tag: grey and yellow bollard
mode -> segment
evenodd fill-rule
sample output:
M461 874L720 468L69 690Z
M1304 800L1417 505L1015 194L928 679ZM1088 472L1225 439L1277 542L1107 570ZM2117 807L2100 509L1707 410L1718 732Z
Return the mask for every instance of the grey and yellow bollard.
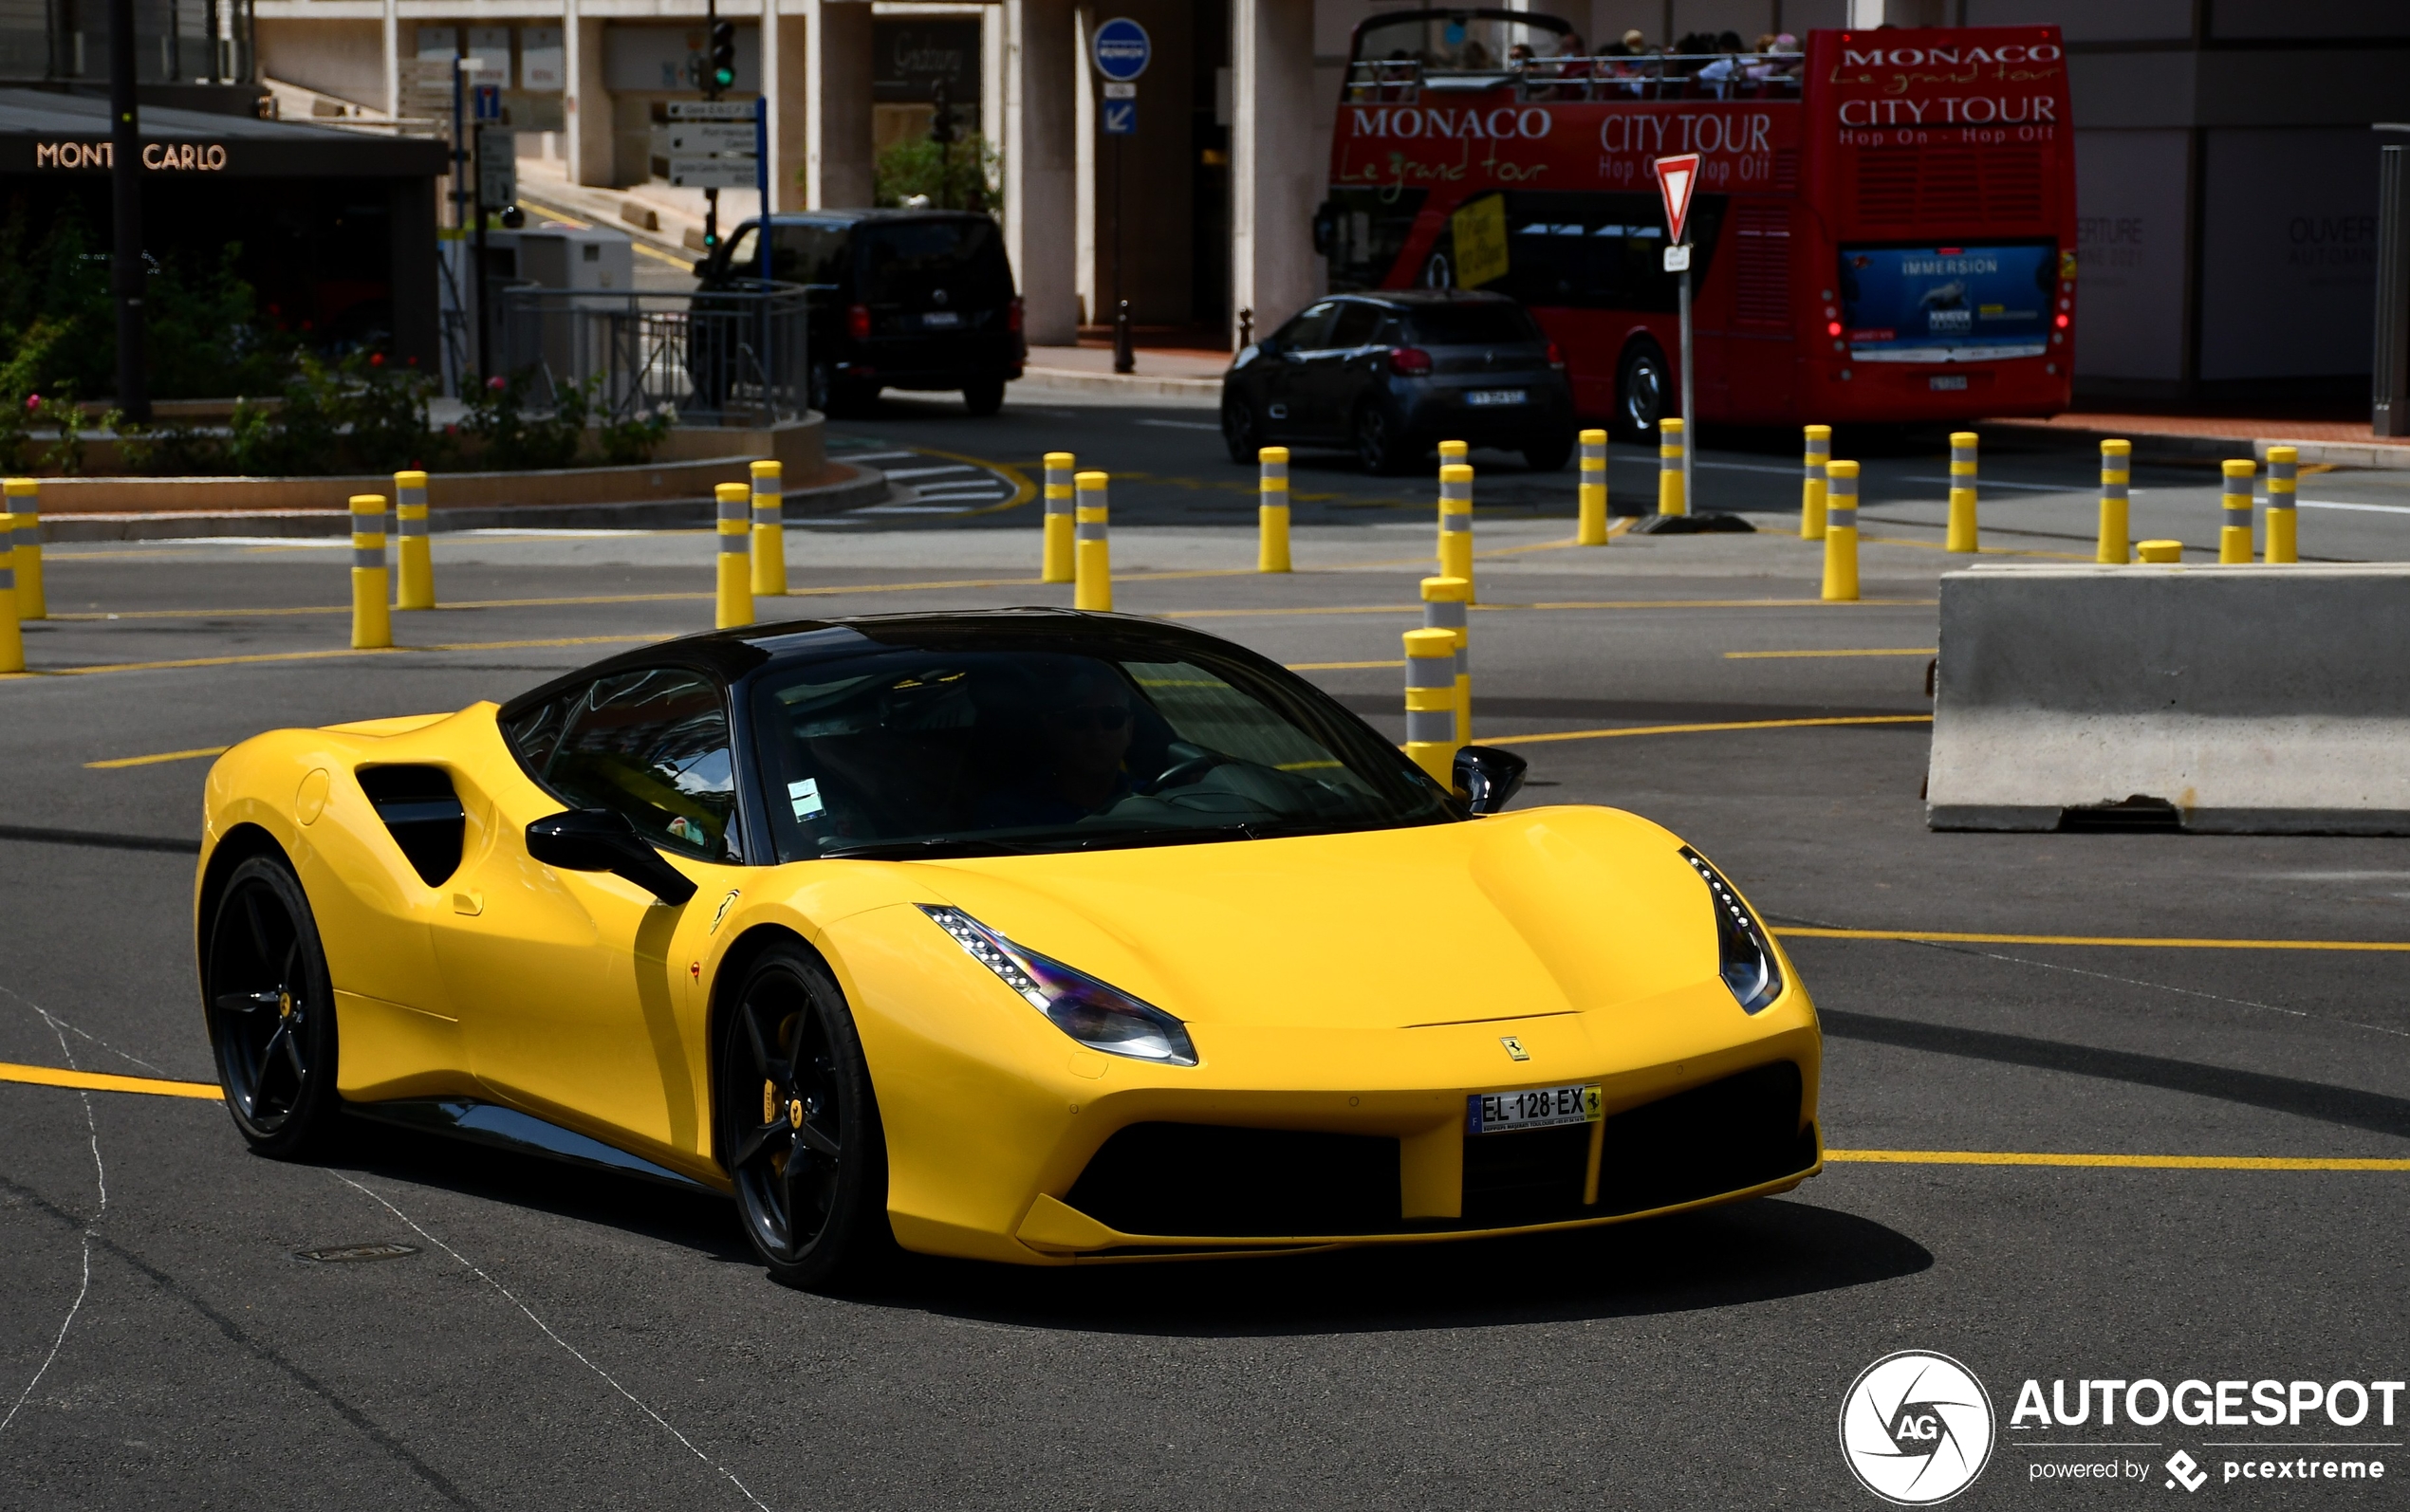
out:
M2223 518L2219 538L2219 564L2250 564L2253 559L2252 482L2255 473L2255 462L2232 458L2221 463L2224 487L2222 501Z
M1114 609L1109 550L1109 474L1101 470L1085 470L1076 473L1074 607L1079 610L1107 612Z
M1044 526L1041 581L1047 583L1073 582L1076 577L1074 477L1076 463L1074 452L1053 452L1044 457Z
M2179 540L2146 540L2138 544L2137 552L2141 562L2158 564L2180 563L2184 547Z
M1661 418L1659 424L1660 435L1659 452L1660 462L1658 510L1659 515L1678 516L1689 513L1684 483L1685 426L1679 417Z
M1404 748L1408 757L1444 788L1453 789L1453 765L1457 743L1454 737L1456 716L1455 675L1455 644L1454 633L1443 629L1420 629L1404 632L1406 737Z
M1258 573L1287 573L1291 571L1289 532L1290 513L1288 488L1288 449L1275 446L1259 449L1259 544Z
M1474 578L1473 500L1474 468L1457 462L1440 468L1438 558L1440 575L1466 581L1469 596Z
M1441 576L1423 579L1419 586L1424 607L1424 628L1449 631L1455 638L1455 740L1460 744L1471 741L1471 685L1469 653L1469 610L1473 585L1461 579Z
M406 611L433 610L436 605L432 571L427 474L421 470L403 470L394 474L396 505L392 522L398 533L395 548L397 562L396 608Z
M1449 468L1455 466L1469 466L1469 444L1459 440L1444 440L1438 444L1440 496L1444 502L1447 490L1445 486ZM1442 572L1447 549L1448 523L1444 517L1445 504L1441 505L1442 514L1438 522L1435 551L1437 558L1442 562Z
M1800 537L1804 540L1823 540L1826 533L1828 489L1826 468L1830 460L1831 428L1826 425L1807 425L1805 429Z
M42 534L39 514L39 483L31 478L10 478L4 484L8 510L15 519L9 543L0 543L0 549L13 549L17 609L20 621L46 619L46 608L42 552Z
M1951 434L1950 483L1945 549L1952 553L1974 554L1979 552L1977 464L1979 436L1974 432L1960 432Z
M783 464L771 458L750 462L751 501L751 587L755 596L782 597L788 593L783 527Z
M2127 440L2110 439L2101 442L2101 487L2096 562L2104 564L2124 564L2132 561L2129 520L2129 498L2132 444Z
M1604 429L1586 429L1580 433L1580 477L1578 500L1577 545L1601 546L1608 544L1608 434Z
M2297 516L2296 494L2298 460L2297 449L2290 446L2271 446L2268 452L2268 482L2265 561L2270 563L2297 564Z
M1859 465L1856 461L1835 460L1827 464L1827 502L1822 599L1828 601L1855 601L1860 598L1857 515Z
M14 549L0 549L0 673L23 673L26 669L22 634L17 608L17 598L13 566ZM0 543L10 542L14 517L8 510L9 501L0 501Z
M352 531L352 649L383 649L392 645L388 599L389 585L384 529L387 500L382 495L362 494L349 498Z
M747 627L755 621L751 587L750 510L751 490L749 483L732 482L715 485L716 518L715 540L715 628Z

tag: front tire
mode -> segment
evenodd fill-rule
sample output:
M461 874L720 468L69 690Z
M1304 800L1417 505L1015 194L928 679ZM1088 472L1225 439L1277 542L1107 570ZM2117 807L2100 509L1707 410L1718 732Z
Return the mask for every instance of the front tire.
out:
M1225 399L1222 407L1221 429L1230 459L1236 464L1254 465L1259 462L1259 451L1266 443L1263 431L1251 404L1245 397L1233 396Z
M718 1088L719 1151L731 1176L747 1236L774 1281L802 1289L832 1289L859 1282L896 1248L886 1214L887 1183L883 1134L866 1064L844 996L821 960L798 944L780 944L754 960L733 996L722 1034Z
M342 1106L335 1090L340 1055L334 998L321 941L305 891L282 857L256 856L238 863L220 892L205 957L203 989L209 1034L227 1104L240 1134L255 1152L274 1158L296 1159L319 1152L331 1140Z
M1357 457L1364 470L1375 475L1391 475L1403 471L1412 460L1400 426L1386 408L1378 402L1366 402L1358 408L1350 432Z
M967 409L972 415L977 417L992 416L1000 411L1005 398L1005 384L1003 379L990 378L965 385L962 391Z

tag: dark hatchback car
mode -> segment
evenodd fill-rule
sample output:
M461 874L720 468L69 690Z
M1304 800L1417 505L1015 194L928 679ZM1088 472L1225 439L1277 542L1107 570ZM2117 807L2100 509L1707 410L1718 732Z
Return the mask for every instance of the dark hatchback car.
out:
M1370 472L1402 471L1428 454L1441 438L1520 452L1534 470L1560 470L1577 442L1572 398L1560 352L1518 303L1499 294L1434 289L1341 295L1317 302L1238 356L1223 379L1222 432L1233 461L1252 463L1261 445L1293 443L1349 446Z
M1021 306L998 227L988 215L965 212L890 210L834 210L771 217L770 278L809 288L808 352L811 407L836 415L863 409L882 388L961 392L973 415L993 415L1001 406L1006 382L1021 378L1026 359ZM743 286L757 274L759 221L748 220L695 269L702 291Z

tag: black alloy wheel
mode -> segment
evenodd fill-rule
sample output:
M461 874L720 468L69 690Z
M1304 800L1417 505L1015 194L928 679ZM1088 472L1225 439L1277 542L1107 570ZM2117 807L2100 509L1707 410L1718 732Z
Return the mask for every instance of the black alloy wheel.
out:
M1619 364L1616 413L1617 428L1627 440L1646 441L1655 435L1659 421L1669 411L1670 375L1664 355L1652 341L1641 341L1627 346Z
M206 1019L222 1088L237 1128L254 1151L279 1159L314 1153L331 1135L341 1107L335 1089L339 1048L333 995L321 943L304 889L282 858L263 856L242 861L225 881L211 926L203 970Z
M822 962L798 945L781 944L753 962L728 1007L719 1077L720 1155L732 1179L746 1234L775 1281L804 1289L827 1288L856 1282L895 1247L885 1210L887 1189L883 1137L864 1058L842 993Z
M1221 428L1230 457L1234 464L1258 465L1260 449L1268 444L1251 402L1241 396L1233 396L1224 399L1221 415Z
M1412 460L1399 422L1381 403L1368 400L1358 408L1350 430L1355 453L1364 470L1375 475L1391 475L1403 471Z
M1003 404L1005 394L1005 381L999 378L987 378L966 384L962 391L968 411L974 417L992 416L999 412Z

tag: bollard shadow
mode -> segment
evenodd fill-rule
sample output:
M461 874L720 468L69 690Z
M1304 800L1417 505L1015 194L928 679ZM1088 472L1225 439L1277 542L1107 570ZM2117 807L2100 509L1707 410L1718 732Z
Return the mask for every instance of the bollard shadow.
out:
M1764 1199L1667 1218L1551 1234L1417 1245L1360 1247L1296 1256L1035 1269L906 1256L880 1287L854 1298L862 1303L1049 1330L1176 1337L1277 1337L1448 1329L1650 1316L1738 1306L1881 1282L1926 1270L1934 1258L1922 1245L1880 1223L1795 1199Z

